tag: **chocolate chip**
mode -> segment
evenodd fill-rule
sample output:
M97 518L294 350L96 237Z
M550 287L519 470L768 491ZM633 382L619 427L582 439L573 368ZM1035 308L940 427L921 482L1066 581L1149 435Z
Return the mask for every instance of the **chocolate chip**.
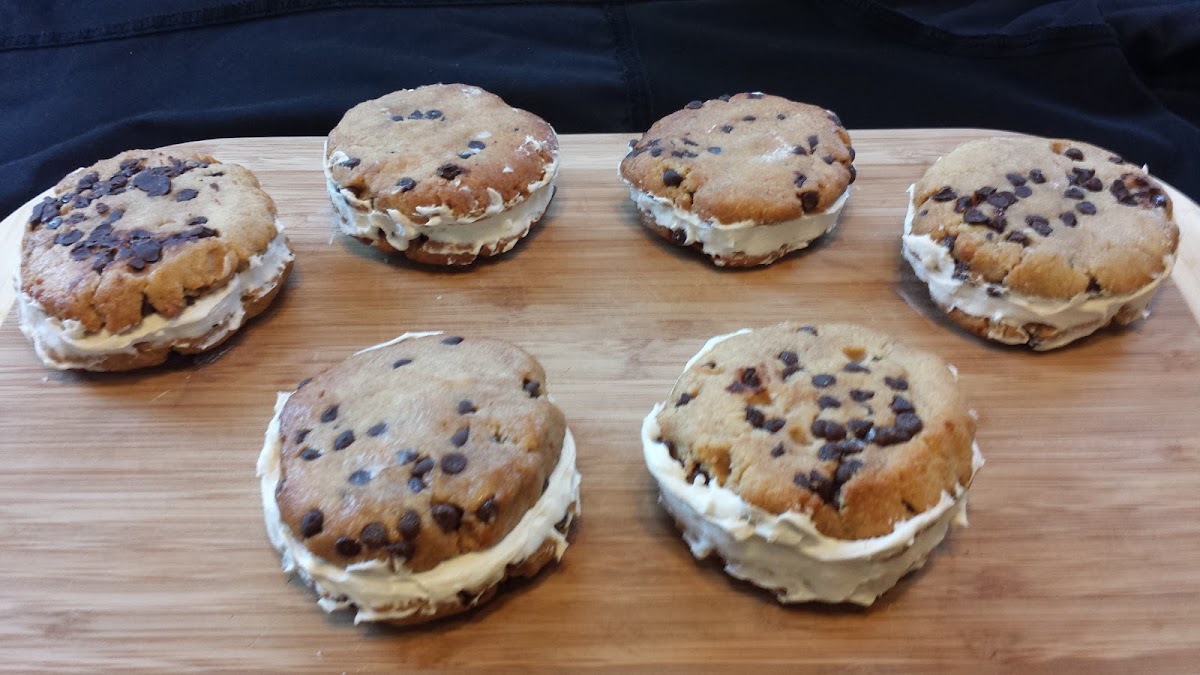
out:
M721 131L724 133L731 133L734 128L732 125L725 125L721 127Z
M782 418L773 418L768 420L763 424L763 429L771 433L776 433L784 428L786 424L786 420Z
M337 419L339 406L335 404L326 409L322 414L320 418L320 422L327 423L332 422Z
M895 427L877 427L871 437L872 442L881 446L888 446L906 442L912 439L911 437Z
M808 146L809 144L810 151L815 149L818 144L819 140L818 135L809 135L807 138Z
M183 202L191 200L198 196L198 191L194 189L189 188L178 191L176 198L176 202Z
M1016 197L1021 198L1026 198L1030 197L1033 193L1032 189L1026 185L1022 185L1014 188L1014 193Z
M727 94L723 94L718 97L719 101L725 102L729 102L731 98L731 95Z
M716 155L720 155L722 152L722 148L718 146L711 146L707 148L707 152Z
M808 151L805 147L797 145L792 148L792 153L797 155L804 156L808 155Z
M957 213L963 213L969 209L974 202L972 196L964 196L957 199L955 203L954 210Z
M410 491L414 494L418 494L426 487L421 477L413 476L408 481L407 485Z
M411 559L415 552L415 547L412 541L401 541L386 545L384 549L388 554L396 558Z
M475 512L476 517L481 521L485 523L489 523L496 517L498 510L498 506L494 497L485 500Z
M1063 154L1067 157L1073 160L1077 161L1081 161L1085 158L1081 150L1072 147L1066 150Z
M677 158L686 158L688 159L697 157L698 155L690 151L684 150L675 150L671 152L671 156Z
M442 111L435 109L431 109L425 113L424 117L427 119L440 119L443 115Z
M1073 212L1068 211L1060 214L1060 218L1066 226L1071 227L1075 227L1077 224L1077 218Z
M840 424L834 421L819 418L814 420L811 426L811 432L815 437L822 438L832 441L843 440L846 436L846 429Z
M856 389L852 389L849 394L853 400L857 402L864 402L873 398L876 392L870 390Z
M979 203L984 201L997 190L993 187L987 185L976 190L973 194L975 203Z
M843 367L843 372L849 372L870 373L869 368L858 362L852 362L854 361L846 363Z
M752 406L746 406L745 411L745 419L753 428L762 428L766 421L765 415L758 409Z
M858 439L865 439L873 428L873 424L870 420L856 419L851 419L847 424L848 431Z
M890 405L891 410L896 413L913 412L915 409L910 401L901 396L898 395L893 397L893 399Z
M675 406L676 407L680 407L685 405L690 402L693 398L691 395L685 392L686 393L681 394Z
M906 411L898 414L895 419L894 426L899 430L911 437L919 433L923 428L923 423L919 417L914 412Z
M414 449L405 449L397 452L397 460L402 465L406 465L415 461L416 461L419 455Z
M443 532L448 533L456 531L460 528L463 514L463 510L458 506L450 504L434 504L431 509L432 518Z
M467 145L468 148L474 150L481 150L486 148L486 144L484 142L477 140L470 140Z
M704 103L698 100L693 100L686 104L686 108L691 109L701 109Z
M803 187L807 179L806 175L801 173L797 173L794 182L794 186L798 188Z
M450 336L442 339L440 342L445 345L457 345L463 342L464 338L460 336Z
M396 361L392 364L392 368L395 369L412 363L412 359L406 358L401 358Z
M835 408L841 408L841 402L833 396L824 395L818 398L818 405L820 409Z
M533 398L540 396L541 390L541 384L537 381L525 379L521 388Z
M140 258L132 257L127 260L127 265L130 270L137 271L141 271L145 268L147 263Z
M909 385L906 379L902 377L896 377L884 376L884 383L890 388L896 391L903 391L907 390Z
M1099 177L1092 177L1083 183L1083 187L1088 190L1094 192L1100 192L1103 188L1103 183Z
M965 222L971 224L984 224L990 222L990 217L982 211L976 208L971 208L965 212L964 218Z
M372 475L368 470L357 470L348 476L348 480L351 484L358 485L364 485L370 482Z
M836 377L828 374L819 374L813 376L811 381L814 387L821 388L825 388L831 386L836 383Z
M79 241L83 237L83 232L77 229L72 229L58 234L55 238L55 244L62 245L70 245Z
M151 239L139 240L133 242L131 248L132 253L139 258L148 263L152 263L160 260L161 250L161 245L157 240Z
M353 557L357 555L361 552L361 545L357 540L343 536L338 538L335 544L335 548L338 553L345 557Z
M409 114L409 118L414 120L418 119L422 119L424 116L421 110L417 109Z
M470 159L474 154L469 151L461 151L457 156L462 159Z
M1005 209L1016 203L1017 199L1014 193L1009 191L999 191L992 194L987 197L987 203L999 209Z
M361 541L369 548L381 548L387 544L387 531L383 524L377 522L366 525L361 532Z
M781 374L782 381L787 381L788 378L803 369L797 365L791 365L786 367L785 367Z
M1027 181L1026 181L1025 177L1018 173L1007 173L1005 177L1014 187L1025 185Z
M822 157L822 159L826 164L831 165L834 163L835 159L832 155L826 155Z
M375 425L369 428L366 434L371 437L377 437L383 434L386 430L388 426L386 422L380 422Z
M934 201L941 202L948 202L957 199L958 195L950 186L945 186L931 197Z
M857 169L852 165L848 167L848 171L850 175L849 182L853 184L856 180L857 174Z
M300 458L306 461L312 461L322 456L322 453L317 449L310 447L305 447L299 454Z
M783 444L784 443L780 443L771 450L771 457L777 458L785 454L785 448Z
M778 354L777 358L786 365L798 365L798 355L794 352L785 350Z
M820 198L819 192L814 191L807 191L800 194L800 199L802 207L806 212L814 211L818 206Z
M1080 200L1084 198L1084 192L1081 188L1073 186L1069 188L1063 193L1065 197L1072 199Z
M347 429L338 435L334 443L334 447L335 451L339 451L351 445L355 440L355 436L352 430Z
M683 176L674 170L672 169L666 169L663 173L662 178L664 185L668 187L677 187L681 185L683 181Z
M106 204L102 202L95 205L95 209L98 214L103 215L107 214L111 208Z
M843 484L847 482L860 470L863 465L861 460L852 459L840 464L836 470L834 479L838 483Z
M1097 211L1096 207L1091 201L1083 201L1076 205L1076 210L1085 215L1094 215Z
M1012 231L1006 236L1006 240L1024 246L1028 246L1030 242L1029 238L1024 233L1017 231Z
M294 437L294 442L298 444L303 443L304 441L311 432L311 429L303 429L296 433ZM302 385L301 385L296 388L299 389Z
M165 195L169 193L171 189L171 180L166 174L152 170L139 173L133 178L132 186L137 189L141 190L151 197Z
M436 174L441 178L448 181L457 177L463 173L463 168L453 163L445 163L436 170Z
M649 153L653 157L660 157L663 153L663 148L652 148Z
M757 119L755 116L751 115L747 115L742 118L743 121L746 121L751 122L756 120Z
M1030 180L1036 184L1042 184L1046 182L1046 179L1043 173L1038 169L1032 169L1029 173Z
M451 438L451 444L456 447L461 447L467 443L470 431L469 427L463 427L456 431Z
M1048 222L1044 217L1037 215L1028 215L1025 220L1026 224L1037 233L1043 236L1047 236L1053 231Z
M396 187L400 188L400 192L402 193L410 191L416 187L416 181L410 177L402 177L396 182Z
M466 456L460 453L449 453L442 458L441 463L441 468L442 472L451 475L461 473L466 467L468 462Z
M425 457L416 463L411 470L413 477L422 477L430 472L435 466L435 461L429 457Z
M307 538L317 535L323 530L324 518L324 513L316 508L307 512L302 518L300 526L300 533L303 538Z
M457 408L458 414L463 415L477 412L477 408L471 400L464 399L459 402Z
M818 335L817 329L811 325L804 325L797 329L797 332L802 332L810 334L814 336Z
M755 100L764 98L764 94L760 92L754 92L747 94L747 98Z
M742 370L740 376L740 383L746 386L757 389L761 387L761 380L755 368L750 367Z
M418 512L413 509L408 509L401 518L398 525L398 529L402 537L410 540L414 538L418 535L421 528L421 518Z

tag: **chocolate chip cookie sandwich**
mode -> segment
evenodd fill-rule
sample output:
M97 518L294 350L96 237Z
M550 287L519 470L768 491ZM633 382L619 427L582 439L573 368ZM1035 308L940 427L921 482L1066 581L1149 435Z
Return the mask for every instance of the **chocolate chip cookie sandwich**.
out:
M932 300L957 324L980 337L1039 350L1056 349L1112 324L1127 325L1147 315L1148 304L1173 267L1179 236L1168 195L1145 171L1106 150L1075 141L1023 137L968 141L934 164L912 188L901 250L918 277L928 285Z
M954 521L964 525L967 493L983 460L974 441L975 423L959 392L954 372L934 355L901 345L885 335L847 324L810 326L792 323L712 338L689 362L667 400L655 406L642 425L645 462L661 489L661 503L672 514L696 558L718 555L729 574L774 592L782 603L817 601L870 605L909 571L920 568Z
M283 285L294 259L273 202L248 169L184 151L132 150L71 173L41 199L27 206L18 282L21 329L45 364L50 368L116 371L159 365L173 352L193 355L216 347L269 305Z
M494 256L511 250L543 216L553 196L558 166L558 138L550 125L536 115L509 106L499 97L474 86L438 84L400 91L358 105L349 110L328 136L323 160L328 189L343 233L392 253L398 251L414 261L437 265L468 265L480 257Z
M504 579L531 576L563 555L571 522L580 512L574 441L562 414L547 396L545 372L533 357L513 345L496 340L414 332L363 351L279 396L258 465L267 530L272 545L281 553L285 571L294 572L315 589L323 610L355 609L357 622L419 623L469 610L489 600Z
M803 249L836 226L855 179L854 153L848 133L834 113L822 108L760 93L748 93L695 102L655 123L631 148L619 167L643 224L672 243L697 249L719 266L743 267L770 264L792 251Z

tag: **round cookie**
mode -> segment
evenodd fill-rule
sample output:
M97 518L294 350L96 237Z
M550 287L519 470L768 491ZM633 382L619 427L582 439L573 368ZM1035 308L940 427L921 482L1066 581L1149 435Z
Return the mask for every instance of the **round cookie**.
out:
M558 162L558 140L551 126L532 113L510 107L497 96L476 87L459 84L440 84L399 91L362 103L349 110L327 138L324 162L327 187L344 233L389 252L399 251L414 261L437 265L463 265L510 250L541 219L554 193Z
M801 249L835 227L856 176L850 137L835 114L822 108L760 93L748 93L695 102L655 123L631 148L619 167L643 224L670 242L699 250L719 266L749 266L769 264L792 251Z
M1145 171L1104 149L1076 141L1023 137L968 141L935 163L912 188L901 249L918 277L929 286L932 299L955 323L981 337L1040 350L1058 348L1110 324L1128 325L1143 316L1158 287L1171 273L1179 238L1169 197Z
M802 325L790 323L713 338L687 365L668 398L654 408L643 424L644 457L662 492L662 504L672 513L697 559L718 554L730 574L775 592L781 602L819 601L870 604L908 572L921 566L954 520L965 524L966 493L982 460L974 443L975 423L960 394L954 372L934 355L904 346L879 333L851 325Z
M73 172L21 213L27 224L22 244L19 285L20 328L49 368L115 371L159 365L173 352L192 355L214 348L269 305L285 281L294 258L270 197L262 191L256 177L244 167L176 150L132 150Z
M418 332L363 351L280 396L258 464L268 534L287 571L295 571L316 590L325 611L356 607L356 622L420 623L470 609L488 600L505 578L531 576L565 552L570 524L580 513L574 442L561 411L548 399L543 368L530 355L510 344L495 340Z

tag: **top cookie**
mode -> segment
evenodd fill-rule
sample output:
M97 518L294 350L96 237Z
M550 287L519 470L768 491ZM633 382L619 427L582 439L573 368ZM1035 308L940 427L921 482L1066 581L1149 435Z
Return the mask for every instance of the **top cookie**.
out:
M508 534L540 496L560 457L566 427L562 412L544 396L545 373L533 357L511 344L495 340L437 335L410 339L359 354L302 384L287 402L281 416L282 472L276 496L284 523L309 550L328 561L347 565L372 559L387 560L419 573L457 555L490 548Z
M747 93L706 101L693 101L684 108L658 121L637 141L619 167L622 177L637 189L657 197L670 199L675 206L695 213L702 218L728 224L749 221L763 224L781 222L828 209L855 179L854 154L848 134L835 114L819 107L759 93Z
M891 533L896 523L937 505L944 491L954 496L958 485L968 486L972 476L974 424L948 367L931 354L896 343L885 335L849 325L802 326L790 323L737 335L717 344L682 374L658 419L663 441L693 479L712 481L738 494L744 501L776 514L791 510L808 513L821 534L842 539L860 539Z
M89 334L105 329L116 334L141 322L146 314L154 312L171 319L179 315L193 299L222 286L248 265L250 258L265 251L277 234L275 205L251 172L237 165L220 163L208 156L153 150L131 150L69 174L54 188L53 195L35 207L24 236L20 273L21 288L54 319L78 321Z
M362 200L373 200L374 210L397 210L412 222L424 222L428 214L421 210L443 206L459 220L483 216L496 192L506 205L529 195L529 187L545 180L557 161L557 139L552 127L536 115L509 106L499 97L476 87L459 84L435 85L400 91L352 107L328 136L325 161L332 179L339 187L349 190Z
M998 284L1018 293L1047 298L1071 298L1085 292L1118 295L1134 292L1160 276L1166 268L1166 258L1177 250L1179 231L1172 219L1172 203L1159 185L1142 170L1105 149L1079 142L1026 137L968 141L935 163L914 186L912 234L926 235L949 246L963 277L980 284Z

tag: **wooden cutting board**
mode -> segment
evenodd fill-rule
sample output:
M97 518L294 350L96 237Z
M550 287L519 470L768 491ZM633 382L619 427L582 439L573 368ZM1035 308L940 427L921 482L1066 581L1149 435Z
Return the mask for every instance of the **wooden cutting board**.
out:
M298 255L295 271L275 306L217 352L187 365L123 375L66 374L43 369L16 327L10 288L0 299L0 420L0 667L355 671L429 668L666 670L849 667L872 669L1184 671L1200 668L1200 212L1173 192L1184 245L1172 282L1163 285L1150 320L1044 355L987 344L948 325L898 253L907 188L929 164L959 143L990 131L857 131L859 180L840 228L815 247L762 270L720 270L642 230L615 171L628 135L563 137L560 190L542 227L511 254L460 273L418 268L336 235L320 168L321 138L232 139L195 143L193 147L253 169L276 201ZM542 360L579 443L584 517L562 564L470 616L412 629L355 627L346 613L327 616L300 585L286 580L264 534L255 465L276 392L362 349L412 329L497 336L520 344ZM872 607L780 606L768 595L724 575L716 563L694 561L661 508L641 458L639 423L708 336L788 320L861 322L938 353L959 368L962 386L979 415L979 442L988 460L971 493L970 528L954 530L928 563ZM1 229L8 275L22 223L11 217Z

